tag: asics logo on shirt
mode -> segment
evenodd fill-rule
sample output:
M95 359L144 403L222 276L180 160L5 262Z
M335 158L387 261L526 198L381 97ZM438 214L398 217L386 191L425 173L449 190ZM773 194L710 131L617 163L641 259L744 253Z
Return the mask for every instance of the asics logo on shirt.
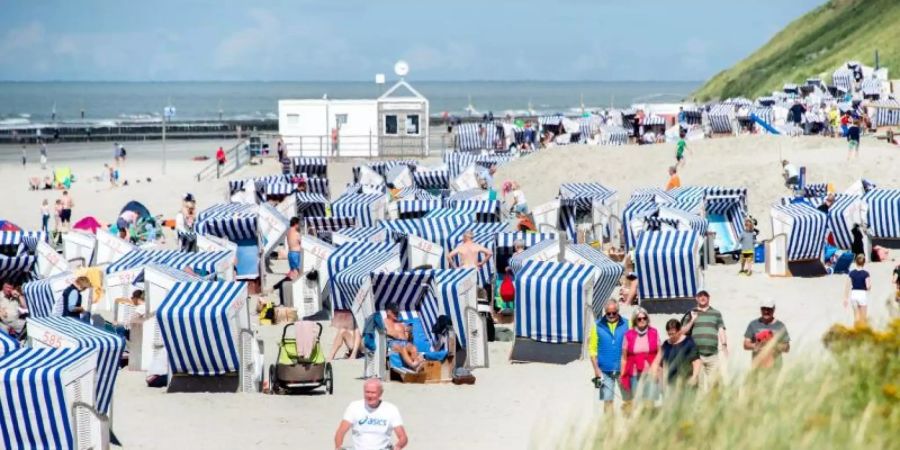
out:
M358 421L358 425L363 426L363 425L382 426L386 426L388 422L387 419L381 419L373 417L365 417Z

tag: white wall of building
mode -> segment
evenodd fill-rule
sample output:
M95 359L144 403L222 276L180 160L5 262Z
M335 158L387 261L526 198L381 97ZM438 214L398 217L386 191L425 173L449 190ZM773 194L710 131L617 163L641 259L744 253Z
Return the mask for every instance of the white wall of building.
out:
M278 104L279 116L279 131L285 143L289 156L377 156L378 118L377 100L344 100L310 99L308 100L280 100ZM339 127L337 147L332 143L332 131ZM338 127L339 119L344 119L343 123Z

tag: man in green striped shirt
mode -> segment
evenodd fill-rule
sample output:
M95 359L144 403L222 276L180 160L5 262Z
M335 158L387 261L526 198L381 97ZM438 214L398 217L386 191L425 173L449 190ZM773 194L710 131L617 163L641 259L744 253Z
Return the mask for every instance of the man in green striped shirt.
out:
M708 291L702 290L696 294L697 306L691 310L689 315L685 316L683 320L683 332L691 335L697 347L702 365L702 388L707 391L720 380L721 374L719 356L721 351L722 356L727 358L727 344L724 321L720 312L709 305L710 297Z

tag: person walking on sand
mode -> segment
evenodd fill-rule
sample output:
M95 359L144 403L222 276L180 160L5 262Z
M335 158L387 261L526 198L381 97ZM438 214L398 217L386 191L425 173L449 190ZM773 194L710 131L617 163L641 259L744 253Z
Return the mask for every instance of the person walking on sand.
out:
M748 325L744 335L743 348L752 352L752 368L781 368L781 355L790 351L790 338L787 329L783 323L774 317L775 309L775 300L767 299L760 302L760 317L751 321Z
M686 148L685 133L680 131L680 138L676 145L676 167L682 167L684 164L684 152Z
M27 163L27 151L26 146L23 145L22 150L22 158L21 156L22 164L23 168L25 168Z
M300 276L302 272L302 250L300 229L300 221L299 217L292 217L290 220L290 226L287 234L288 254L289 271L288 276L293 280Z
M353 440L352 450L401 450L408 445L408 438L398 407L382 399L384 389L382 383L378 378L370 378L363 383L364 399L351 402L344 412L343 418L335 433L334 440L334 446L336 450L345 448L344 441L346 434L350 430ZM392 444L392 435L396 435L397 442Z
M754 233L753 222L748 219L744 221L744 229L740 237L741 247L741 269L738 274L745 274L751 277L755 254L755 242L756 234Z
M626 411L630 408L631 402L635 399L648 402L654 402L658 394L658 371L662 356L659 351L660 343L658 331L650 325L649 314L644 308L637 306L632 314L632 328L625 333L622 350L621 363L622 372L621 381L624 393L625 407Z
M856 119L849 128L847 133L848 147L848 156L847 160L856 159L859 157L859 151L861 130L860 121Z
M47 158L47 148L46 143L42 141L40 144L40 161L42 170L46 170Z
M42 226L41 231L45 232L49 232L49 228L50 210L49 202L47 199L43 199L41 207L41 218Z
M702 388L707 392L721 380L721 365L720 354L727 358L727 337L723 318L720 312L710 305L710 295L706 290L702 290L695 295L697 306L682 318L682 332L691 336L696 343L701 362Z
M870 273L864 269L866 259L864 254L857 254L855 258L856 267L850 271L846 284L845 291L845 295L843 304L845 308L849 305L852 305L854 314L854 323L865 323L867 319L868 294L872 285Z
M599 389L599 399L604 402L604 411L608 413L612 411L616 385L619 384L620 394L622 390L620 375L622 370L622 352L625 339L625 335L629 328L628 321L619 314L619 306L616 301L608 301L604 307L605 315L596 321L594 326L590 327L588 342L588 349L594 376L595 387Z
M671 191L681 186L680 178L677 174L677 168L674 166L670 166L668 170L669 176L670 177L665 188L666 191Z
M462 239L463 242L447 255L450 268L479 268L488 262L493 254L490 250L474 242L474 233L470 230L466 230ZM459 264L456 264L454 258L459 257ZM483 257L479 261L479 255Z
M215 156L218 166L220 170L222 169L226 162L226 156L224 151L222 147L220 146L217 151Z
M71 220L72 210L74 204L72 198L69 194L68 190L64 190L62 194L61 201L61 206L60 219L62 226L63 231L68 231Z

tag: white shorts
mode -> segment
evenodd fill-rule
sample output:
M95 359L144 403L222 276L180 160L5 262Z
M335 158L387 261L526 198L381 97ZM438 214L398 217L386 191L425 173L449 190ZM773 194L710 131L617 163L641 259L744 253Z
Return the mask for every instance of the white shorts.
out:
M867 306L867 291L863 290L850 290L850 297L851 303L855 306Z

